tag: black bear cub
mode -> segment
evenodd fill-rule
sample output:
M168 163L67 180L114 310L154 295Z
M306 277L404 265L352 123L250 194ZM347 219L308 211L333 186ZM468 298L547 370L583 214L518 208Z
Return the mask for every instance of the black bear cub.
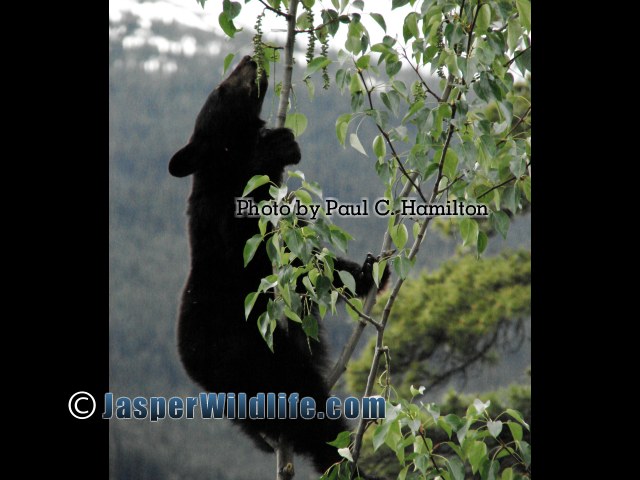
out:
M259 232L257 219L235 217L235 198L240 197L251 176L267 174L273 182L281 182L284 166L299 163L301 153L290 129L267 129L260 115L268 81L264 74L257 85L257 64L248 56L243 58L235 69L209 96L197 117L193 133L187 145L170 158L169 172L178 178L193 174L192 191L188 203L191 270L182 295L178 326L178 346L182 362L190 377L208 392L246 393L248 399L258 393L298 393L300 398L307 396L314 398L319 411L323 411L329 392L324 380L326 353L322 343L312 342L311 349L301 328L292 323L288 330L277 328L273 338L274 353L269 350L257 327L255 316L266 310L267 299L261 294L248 321L244 317L244 300L247 294L256 290L262 278L272 273L272 267L264 248L259 248L252 261L243 268L243 249L247 239ZM262 449L270 450L262 435L276 440L283 434L294 447L294 451L311 457L317 469L322 472L340 459L335 448L326 444L349 427L343 420L299 420L247 420L237 421ZM369 254L363 265L340 259L334 263L336 269L349 271L356 280L358 295L364 295L373 287L372 271L373 257ZM264 186L253 192L255 203L268 198L268 187Z

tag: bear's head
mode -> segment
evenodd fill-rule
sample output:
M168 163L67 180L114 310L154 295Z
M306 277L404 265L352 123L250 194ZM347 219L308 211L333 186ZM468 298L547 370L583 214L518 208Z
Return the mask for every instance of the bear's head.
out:
M177 152L169 161L169 171L172 176L181 177L195 173L214 157L239 148L245 149L253 137L257 138L258 131L265 123L259 118L268 85L266 73L262 74L257 83L257 63L249 56L245 56L227 78L211 92L197 117L193 133L187 145Z

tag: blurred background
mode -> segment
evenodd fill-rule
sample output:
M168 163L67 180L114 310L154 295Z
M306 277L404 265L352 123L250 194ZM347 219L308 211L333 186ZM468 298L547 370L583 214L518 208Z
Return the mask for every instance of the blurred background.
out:
M208 94L222 78L223 59L228 53L251 54L251 27L230 40L222 37L215 14L219 2L213 2L203 11L195 0L175 1L110 1L109 38L110 226L110 388L115 396L196 396L200 390L185 374L177 357L175 326L178 301L188 270L188 253L185 210L191 179L176 179L167 174L168 159L189 139L195 118ZM274 470L274 457L254 450L252 443L226 420L165 420L155 423L144 420L111 420L110 425L110 479L254 479ZM335 197L345 202L357 202L361 197L376 198L381 195L380 184L371 163L375 161L337 143L335 136L335 118L350 109L348 95L341 98L336 89L322 90L321 80L316 78L316 98L309 102L304 84L295 89L297 110L309 117L309 127L299 139L303 157L297 168L322 186L325 197ZM453 374L429 390L428 401L440 402L452 387L459 392L487 392L517 382L529 382L525 372L530 362L530 319L525 314L517 341L494 345L483 360L459 375ZM374 217L334 219L354 236L347 256L362 260L368 251L379 252L387 220ZM442 262L455 255L459 238L439 234L432 228L420 255L415 277L422 272L437 272ZM530 249L530 221L528 215L514 219L507 241L492 235L486 257L494 256L506 249ZM346 314L328 320L327 336L336 354L352 329L352 321ZM271 84L262 116L272 125L277 104ZM296 479L314 478L305 462L297 460ZM374 131L361 128L360 135L363 145L371 145ZM341 383L342 392L349 391L349 384Z

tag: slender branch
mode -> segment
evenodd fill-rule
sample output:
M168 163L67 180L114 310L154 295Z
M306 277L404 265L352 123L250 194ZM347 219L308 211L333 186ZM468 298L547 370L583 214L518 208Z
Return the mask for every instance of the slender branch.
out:
M438 164L438 173L430 201L427 203L433 203L438 195L438 186L443 176L443 172L444 162L451 140L454 131L454 127L452 123L449 124L447 136L442 152L440 160ZM455 117L456 109L455 111L455 104L452 108L452 114L451 123Z
M510 130L505 136L505 137L498 142L497 145L499 145L505 142L512 133L516 130L518 126L520 126L529 114L531 111L531 106L529 106L525 112L516 124Z
M354 328L350 337L343 349L339 358L327 378L327 384L330 389L332 388L346 369L346 366L350 359L354 351L367 324L364 320L360 320ZM366 310L366 302L365 304L365 312Z
M421 83L425 88L438 102L442 102L442 98L438 95L428 86L426 82L421 75L417 67L413 65L408 56L406 50L403 45L402 49L403 51L403 56L407 62L411 67L414 71L418 77Z
M516 180L516 176L511 176L510 178L502 182L501 183L490 188L477 197L477 201L478 200L489 193ZM526 168L530 167L530 162L526 162Z
M481 0L478 0L478 4L475 13L470 29L469 34L467 48L466 52L467 56L469 59L472 43L473 33L479 13L480 10L482 6L482 4Z
M389 136L380 125L376 122L376 126L378 130L383 136L386 142L389 146L392 152L393 157L396 161L403 175L411 182L413 187L426 204L427 201L426 198L419 187L408 173L405 168L401 161ZM365 87L367 94L369 105L371 110L374 110L371 94L372 89L370 90L367 86L362 71L358 68L358 74Z
M291 89L291 83L293 68L293 59L295 36L296 11L298 6L299 0L290 0L289 7L289 12L287 18L287 38L284 50L284 69L282 85L276 123L276 127L280 128L284 127L287 113L288 102Z
M259 0L259 1L265 8L266 9L271 11L277 14L277 15L285 17L287 19L289 18L289 14L286 13L280 10L276 9L272 7L264 1L263 0Z
M452 181L443 189L438 191L438 195L440 195L448 191L454 184L460 180L465 177L465 173L462 173Z
M352 303L349 298L342 293L338 292L338 294L353 311L357 313L359 317L366 321L370 323L378 330L381 328L381 324L371 317L361 311L356 307Z
M506 69L507 68L520 56L530 49L531 49L531 46L530 46L528 47L527 47L523 50L519 51L518 53L514 55L515 56L503 65Z
M420 435L423 440L423 442L431 460L439 475L441 474L441 471L434 458L433 453L433 449L429 449L428 445L426 441L426 434L423 430Z
M286 119L288 103L292 84L293 60L293 56L295 44L295 33L296 13L299 0L290 0L289 5L289 12L286 14L270 7L263 0L259 0L265 7L286 18L287 22L287 36L284 51L284 68L282 84L276 122L276 128L280 128L284 127ZM293 444L287 439L282 434L274 448L276 455L276 480L291 480L294 475L294 462Z
M462 16L465 5L465 0L462 0L461 6L459 14L460 19Z
M524 467L526 471L530 474L531 470L517 452L512 448L505 444L503 440L496 438L496 439L501 446L501 448L507 451L520 465ZM494 456L495 457L499 453L499 449Z

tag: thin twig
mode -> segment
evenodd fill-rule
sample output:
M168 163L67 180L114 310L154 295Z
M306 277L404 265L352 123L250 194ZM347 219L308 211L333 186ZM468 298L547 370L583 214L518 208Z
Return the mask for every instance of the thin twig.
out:
M280 128L284 127L286 119L288 103L290 94L293 68L293 58L295 37L294 30L295 32L296 13L299 0L290 0L289 7L289 13L287 17L287 38L284 50L284 70L278 110L277 114L276 127Z
M483 5L481 1L479 0L478 3L472 23L470 28L467 47L466 54L467 58L469 58L472 44L473 33L479 13L480 10L482 6Z
M438 195L440 195L448 191L454 184L460 180L465 177L465 173L462 173L452 181L443 189L438 191Z
M502 182L501 183L490 188L477 197L477 201L478 200L486 195L491 192L516 180L516 176L511 176L510 178ZM530 162L527 162L525 168L527 168L530 166Z
M525 119L527 117L531 110L531 106L529 106L525 112L519 120L510 130L505 136L504 138L499 141L496 145L499 145L505 142L509 137L516 129L519 125L520 126Z
M384 137L386 142L389 146L392 152L392 156L396 161L403 175L411 182L413 187L426 204L427 201L426 198L419 187L414 181L408 173L405 168L401 161L389 136L380 125L376 122L376 126L379 131ZM362 71L358 68L358 74L366 90L369 104L371 110L374 110L371 94L372 89L370 90L367 86Z
M434 458L432 453L434 449L429 449L428 445L426 441L426 434L422 431L420 435L423 440L423 442L431 460L439 475L441 474L441 471Z
M503 65L506 69L507 68L520 56L530 49L531 49L531 46L527 47L523 50L520 51L516 54L515 54L513 58Z
M414 71L418 77L421 83L425 88L438 102L442 101L441 97L434 92L427 84L421 75L417 67L413 65L407 55L406 50L403 45L402 49L403 51L403 56L407 62L411 67Z
M263 0L259 0L259 1L265 8L266 9L271 11L275 13L280 16L282 16L289 20L289 14L288 14L280 10L276 9L272 7L264 1Z
M359 317L366 321L370 323L378 330L381 328L381 324L371 317L361 311L356 307L353 304L347 296L342 293L338 292L338 294L353 311L357 313Z

